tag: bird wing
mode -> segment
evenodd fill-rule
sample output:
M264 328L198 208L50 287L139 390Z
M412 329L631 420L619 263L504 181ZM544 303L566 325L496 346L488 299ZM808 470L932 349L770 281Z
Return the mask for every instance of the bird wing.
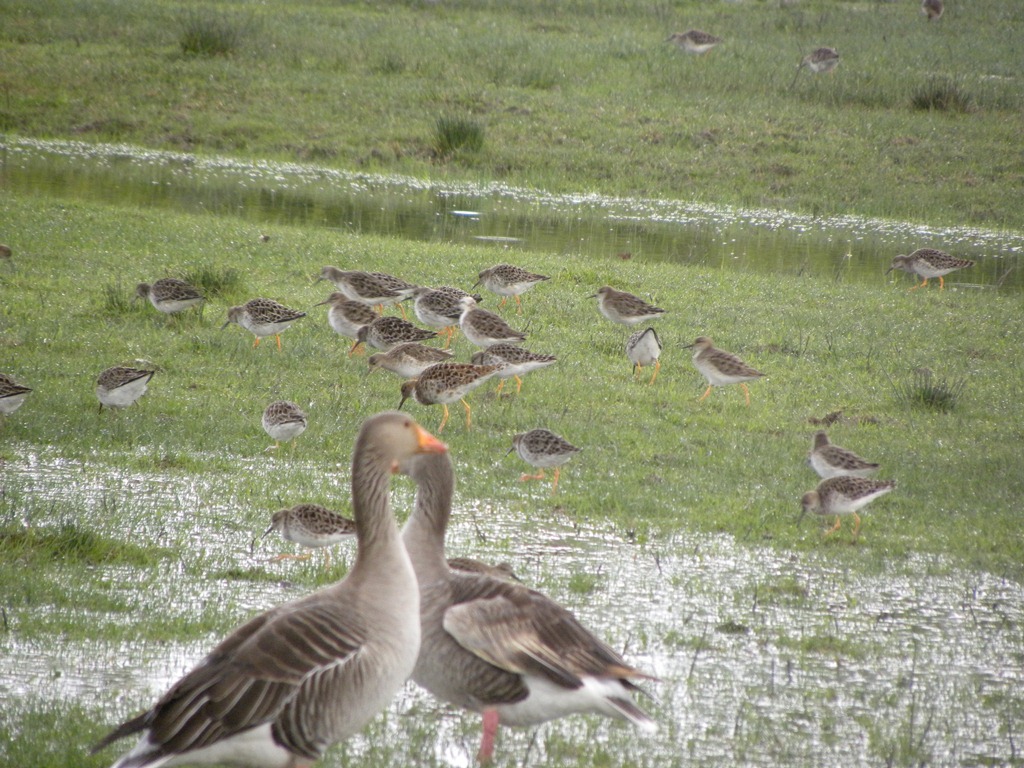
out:
M454 605L445 612L443 627L462 647L495 666L517 674L540 676L566 688L576 688L582 685L581 677L590 675L626 678L651 677L629 666L620 656L586 629L564 608L537 592L514 584L497 584L490 595Z
M316 686L319 678L336 673L338 667L349 663L361 647L363 637L334 605L304 601L292 606L283 606L257 617L240 627L220 644L198 665L170 689L150 711L118 727L98 745L97 750L118 739L148 729L148 739L160 754L172 754L203 748L231 735L274 720L305 686Z

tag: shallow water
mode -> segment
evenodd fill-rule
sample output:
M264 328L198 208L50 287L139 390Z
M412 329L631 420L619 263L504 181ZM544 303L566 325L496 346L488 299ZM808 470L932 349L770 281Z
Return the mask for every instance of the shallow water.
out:
M594 194L556 195L499 184L456 184L393 176L353 173L306 165L238 160L141 149L137 147L23 139L0 141L0 189L33 191L51 195L237 216L257 222L309 225L435 242L492 244L497 250L522 249L602 259L636 258L760 273L807 273L831 280L850 280L882 285L895 279L910 284L906 274L884 275L894 255L932 246L978 262L974 267L955 274L946 282L972 288L1000 286L1004 291L1024 289L1024 272L1017 268L1024 249L1024 234L963 228L941 228L853 217L822 218L775 211L729 209L680 201L606 197Z
M599 635L661 681L646 686L652 698L644 703L661 726L653 738L597 718L573 717L535 729L503 732L500 743L515 765L564 764L567 751L587 765L599 760L612 765L848 765L891 764L991 765L1012 763L1024 718L1024 586L955 567L937 557L914 557L876 569L838 565L828 551L805 553L752 549L725 535L678 535L640 547L595 526L582 526L558 517L535 518L526 532L521 524L530 504L508 510L479 500L457 499L448 553L511 562L521 579L567 605ZM272 511L245 503L277 483L270 469L254 464L243 480L216 475L136 474L101 464L60 461L44 451L4 467L4 515L16 518L23 499L34 498L37 527L72 519L81 527L109 536L129 536L139 544L184 546L184 558L161 562L157 579L118 566L102 573L141 611L156 604L171 617L213 612L234 625L260 610L309 591L287 582L301 564L269 561L271 555L292 548L273 536L252 550ZM47 699L103 708L111 725L149 703L203 655L221 634L193 642L27 642L18 634L19 607L7 606L11 630L0 635L0 696L9 712ZM329 756L326 766L354 762L423 765L471 765L479 730L478 718L441 707L411 685L369 730ZM214 575L228 568L268 570L280 579L253 582ZM393 494L395 510L408 510L412 491L405 482ZM290 473L324 473L321 466L294 462ZM593 588L578 588L580 573L589 575ZM339 545L334 557L344 559L352 547ZM80 615L80 621L120 619Z

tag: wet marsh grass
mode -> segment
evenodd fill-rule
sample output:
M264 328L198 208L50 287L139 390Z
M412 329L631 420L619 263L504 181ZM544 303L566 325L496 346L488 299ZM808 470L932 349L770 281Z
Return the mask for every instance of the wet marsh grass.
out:
M124 141L150 147L320 162L428 177L499 180L551 190L694 198L726 204L1013 227L1018 223L1013 184L1015 120L1022 103L1015 47L1024 21L1014 3L979 0L930 25L906 3L761 3L679 8L642 2L538 5L531 2L308 6L271 2L246 15L224 11L229 28L247 31L230 56L189 56L179 50L180 3L146 0L127 13L113 2L18 2L11 7L28 9L0 32L0 43L12 51L0 129L25 135ZM435 151L438 105L487 126L487 141L479 151L448 156ZM705 57L687 57L664 39L682 25L720 31L727 40ZM843 59L834 75L791 77L802 55L817 45L834 45Z
M525 376L522 394L496 397L492 385L472 393L473 429L467 432L457 406L444 435L456 461L459 497L485 514L493 504L541 529L551 523L604 531L622 542L624 558L669 550L674 532L726 534L754 552L768 547L803 555L824 552L843 569L872 573L922 553L1020 580L1024 552L1009 510L1021 493L1019 379L1015 341L1023 331L1018 296L954 290L909 293L898 281L861 285L655 263L530 254L524 266L554 277L524 297L524 316L502 310L513 324L530 327L529 349L559 355L557 366ZM345 262L426 282L471 286L479 269L510 258L503 250L351 236L339 231L249 224L231 219L9 195L0 201L3 219L20 222L12 242L22 256L0 279L8 303L0 330L3 369L35 388L31 399L1 426L3 460L20 471L4 476L9 518L50 533L73 515L75 530L100 542L129 540L157 561L148 565L41 566L20 600L1 604L19 641L86 640L210 643L261 607L304 593L327 579L318 562L269 564L269 558L290 548L272 536L250 551L274 508L306 500L329 503L345 499L351 442L362 417L398 404L398 377L365 374L365 358L347 357L348 345L327 328L325 307L313 308L330 290L311 281L325 263ZM842 634L830 621L769 630L751 605L816 606L818 587L784 575L768 580L757 596L745 593L701 634L701 626L606 628L635 651L668 644L700 663L747 639L748 632L715 632L715 626L747 627L803 664L863 663L888 653L883 639ZM804 463L817 418L842 410L829 432L835 441L883 463L883 472L900 481L899 490L871 506L856 544L844 535L824 539L815 520L797 527L800 495L818 482ZM237 269L243 279L209 301L203 315L168 324L145 304L120 314L102 310L104 285L135 283L178 268L172 253L185 253L217 274ZM634 381L623 347L628 332L600 319L589 293L605 282L644 295L670 310L656 326L665 346L658 382ZM638 753L629 729L594 721L599 738L585 741L557 725L540 730L532 755L573 764L654 765L665 755ZM938 366L972 379L954 412L909 411L895 396L884 372L902 366ZM563 468L557 497L548 482L519 483L523 465L507 453L511 433L545 425L585 449ZM683 346L704 333L769 375L752 384L749 409L739 389L725 387L698 403L704 385ZM234 325L219 331L227 308L257 295L268 295L311 314L282 336L283 350L266 341L254 350L251 335ZM159 368L148 394L124 412L97 414L92 382L106 364L147 359ZM555 570L552 562L520 576L579 610L611 588L606 570ZM291 398L307 409L312 422L292 453L270 454L258 418L266 401ZM341 748L327 761L410 759L418 765L449 763L407 751L379 721L358 745ZM68 723L69 737L88 744L111 722L110 708L90 722ZM31 730L49 707L19 701L15 727ZM29 480L36 457L67 469L49 479ZM72 758L55 755L46 765L104 765L110 759L83 758L79 747ZM439 409L405 406L429 429L437 429ZM509 766L531 745L529 732L506 737L519 747ZM411 488L399 480L395 508L408 509ZM754 710L735 715L744 728L764 727ZM477 722L468 716L457 721L468 733L470 755ZM892 728L877 734L881 751L895 744ZM900 693L885 711L893 717L906 702ZM757 741L749 733L735 743L737 754ZM0 582L30 582L2 569ZM455 351L464 360L472 349L459 339ZM827 590L842 597L841 580ZM48 740L36 730L28 743ZM350 547L333 554L339 565Z

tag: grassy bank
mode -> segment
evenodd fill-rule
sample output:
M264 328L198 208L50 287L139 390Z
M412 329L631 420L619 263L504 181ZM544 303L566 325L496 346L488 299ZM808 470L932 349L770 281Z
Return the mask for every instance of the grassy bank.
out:
M940 22L927 23L914 2L690 3L319 3L202 3L183 8L170 0L147 0L129 6L106 0L7 0L0 8L0 130L19 135L127 142L154 147L273 158L438 178L495 180L557 191L594 191L832 214L847 213L938 223L1018 228L1023 167L1017 147L1022 93L1016 43L1024 29L1024 12L1017 4L991 0L951 5ZM726 41L704 57L689 57L664 41L668 34L693 26L720 34ZM801 56L819 45L836 46L843 59L834 76L793 75Z

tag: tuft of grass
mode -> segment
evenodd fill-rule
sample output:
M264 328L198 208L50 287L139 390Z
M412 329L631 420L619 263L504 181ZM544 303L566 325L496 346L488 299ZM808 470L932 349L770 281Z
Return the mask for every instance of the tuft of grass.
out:
M458 151L476 152L483 148L484 140L484 128L480 123L470 118L450 115L438 117L435 127L434 148L438 156L446 158Z
M114 315L125 314L132 312L134 308L133 303L132 296L127 292L122 284L118 283L108 283L104 285L102 290L103 300L103 307L107 313Z
M221 13L217 13L207 9L192 9L182 17L179 45L183 54L190 56L212 57L217 56L229 56L237 52L242 41L248 30L248 25Z
M55 527L33 528L10 526L0 529L0 558L9 562L16 560L23 562L60 562L66 564L149 565L154 562L154 552L161 555L165 551L142 548L123 541L115 541L68 522Z
M967 92L954 80L947 78L934 78L915 90L911 97L911 105L917 110L967 113L974 110L974 98Z
M242 286L242 275L238 269L231 267L221 267L204 264L190 270L183 279L196 287L208 297L213 297L233 294L238 292Z
M895 385L896 400L908 406L917 406L946 413L951 411L955 408L966 385L966 380L962 378L953 379L937 378L930 369L920 368L915 370L910 381L903 381Z

